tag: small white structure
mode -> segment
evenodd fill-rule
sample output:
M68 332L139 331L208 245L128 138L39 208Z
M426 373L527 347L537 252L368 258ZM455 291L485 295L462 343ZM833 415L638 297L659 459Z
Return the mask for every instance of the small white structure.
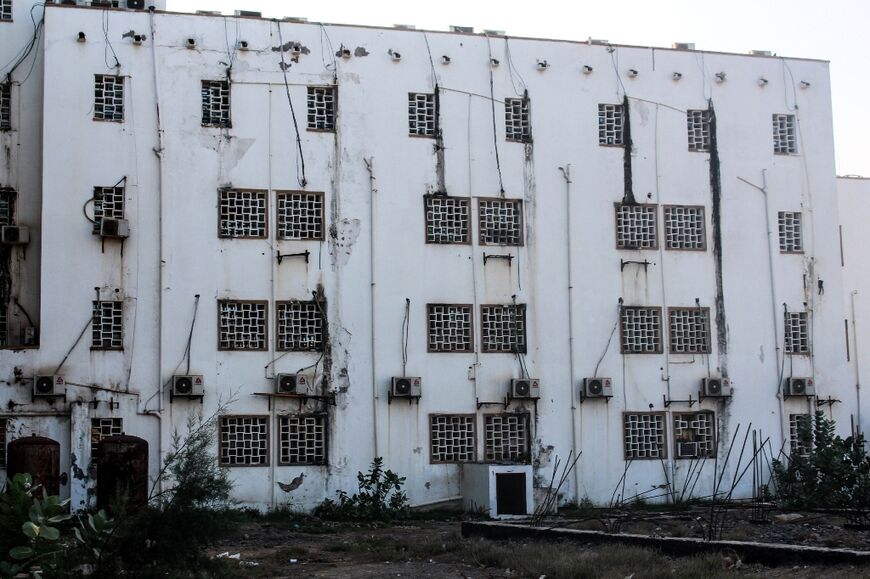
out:
M535 509L533 497L532 470L531 465L503 465L480 463L465 463L463 467L462 492L463 506L466 511L477 513L481 512L495 519L521 518L531 515Z

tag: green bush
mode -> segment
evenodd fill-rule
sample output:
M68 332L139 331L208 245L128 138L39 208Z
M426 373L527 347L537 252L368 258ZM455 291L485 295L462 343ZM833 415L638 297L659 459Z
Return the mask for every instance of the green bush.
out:
M373 460L369 473L358 472L358 493L351 496L345 491L337 491L337 502L327 498L315 509L314 514L321 518L331 520L361 520L384 521L403 517L408 515L408 500L402 489L406 479L389 470L383 471L383 457L377 457Z

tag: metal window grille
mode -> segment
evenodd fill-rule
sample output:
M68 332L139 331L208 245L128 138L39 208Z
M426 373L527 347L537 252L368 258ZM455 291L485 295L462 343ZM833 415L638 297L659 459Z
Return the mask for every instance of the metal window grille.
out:
M263 301L254 302L221 300L219 304L219 350L266 350L267 302Z
M120 76L106 75L95 75L95 82L94 120L121 121L124 119L124 77Z
M682 413L674 415L674 441L676 458L706 458L715 456L715 421L713 412L698 412L696 413Z
M464 244L470 242L470 203L467 198L451 197L440 195L429 195L425 197L426 217L426 243L453 244Z
M674 250L706 250L705 220L705 211L703 206L667 206L665 210L666 248Z
M466 305L428 304L428 349L433 352L471 352L473 343L472 322L472 306Z
M485 416L485 460L492 461L530 462L530 423L529 414L498 414Z
M671 353L678 354L701 354L710 352L710 327L709 310L705 308L682 308L678 309L669 309L669 324Z
M320 87L308 86L307 93L308 128L318 130L335 131L336 90L334 86Z
M323 351L325 324L325 304L314 301L286 301L276 303L277 317L277 349L284 351Z
M467 415L430 415L430 448L431 462L438 463L470 462L475 460L475 417Z
M92 328L92 350L104 350L123 349L123 301L93 301Z
M791 414L789 417L789 430L790 452L792 456L808 456L812 449L812 419L810 414Z
M0 21L12 21L13 17L12 14L12 0L0 0Z
M267 193L262 191L249 191L230 189L220 190L219 199L219 236L231 238L266 238L267 224Z
M436 135L436 122L435 95L432 93L409 93L409 135L433 137Z
M116 219L124 219L124 213L125 187L99 187L94 187L93 195L94 205L94 214L93 233L100 234L102 222L103 218Z
M709 110L689 110L687 113L688 149L691 151L706 152L710 150L711 136L711 118Z
M17 193L14 189L8 188L0 188L0 226L14 225L14 214L15 202L17 197Z
M662 330L661 309L657 307L631 307L627 306L622 308L621 315L621 351L626 354L641 353L661 353Z
M91 421L91 434L90 438L91 446L91 462L96 464L99 454L99 444L102 440L111 436L117 436L123 434L122 422L122 418L93 418Z
M327 439L326 418L325 414L310 414L306 415L279 416L279 465L322 465L326 464Z
M617 245L618 249L657 249L658 245L657 232L657 205L630 205L616 204Z
M322 240L324 236L324 227L323 220L324 216L323 193L295 192L283 192L277 194L277 235L279 239L290 240Z
M779 212L778 217L779 239L780 251L784 253L798 253L803 251L802 236L802 216L801 212Z
M522 225L522 201L518 200L498 199L480 199L478 203L479 241L481 245L508 245L519 246L523 244Z
M599 126L599 144L604 145L623 145L623 137L624 112L622 104L599 104L598 110Z
M786 312L784 317L785 325L785 350L787 354L806 354L810 353L809 331L809 319L808 312Z
M625 413L624 418L624 455L626 459L654 459L666 457L666 442L665 415L656 413Z
M203 80L201 84L202 116L202 125L206 126L221 127L231 127L230 83L226 80L217 80L215 81Z
M511 304L507 305L481 305L481 339L483 352L496 352L525 353L527 349L526 338L526 306L522 304Z
M7 83L0 83L0 130L7 130L11 129L11 84Z
M8 345L7 343L8 339L8 306L4 303L0 303L0 347L4 347Z
M222 416L220 420L220 464L224 466L248 466L269 465L269 446L268 417L252 416Z
M0 468L5 468L7 463L7 452L6 448L7 444L7 435L8 421L4 418L0 418Z
M528 98L505 98L505 117L506 137L508 141L531 142L530 111L530 106Z
M793 154L797 153L797 147L795 115L789 114L772 114L774 153Z

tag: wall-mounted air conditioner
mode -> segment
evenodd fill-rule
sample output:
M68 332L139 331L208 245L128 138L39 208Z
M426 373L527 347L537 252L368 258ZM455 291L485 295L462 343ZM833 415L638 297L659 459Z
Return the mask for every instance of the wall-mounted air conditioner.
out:
M32 392L34 398L40 397L44 398L61 397L65 396L65 381L63 377L59 375L39 375L34 377Z
M174 375L172 381L172 397L191 398L202 398L204 395L204 380L202 375Z
M0 243L7 245L21 245L28 244L30 240L29 232L29 228L25 226L20 226L9 225L0 227Z
M785 389L785 396L815 396L816 394L814 382L813 378L808 377L786 378Z
M540 380L531 378L523 378L521 379L512 379L510 385L509 397L515 399L536 399L540 398Z
M100 224L100 236L104 238L123 239L129 237L129 222L125 219L102 218Z
M462 484L463 507L467 511L477 513L483 511L490 517L496 519L505 519L526 517L534 512L532 465L502 465L478 463L463 463Z
M393 377L391 384L391 394L392 398L420 398L422 394L422 381L421 377Z
M726 378L712 377L702 379L702 383L701 385L703 397L729 397L732 395L730 383L730 380Z
M275 392L279 394L305 394L308 390L308 380L306 376L302 374L280 373L275 376Z
M583 393L585 398L608 398L613 396L612 385L612 378L597 378L585 378L583 382Z

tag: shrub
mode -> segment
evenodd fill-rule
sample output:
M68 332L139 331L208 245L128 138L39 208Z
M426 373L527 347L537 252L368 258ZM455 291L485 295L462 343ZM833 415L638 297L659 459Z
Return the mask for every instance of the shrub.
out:
M389 470L383 471L383 457L375 457L368 473L358 472L358 493L351 496L345 490L337 491L337 502L327 498L315 509L314 514L320 518L332 520L372 520L383 521L408 516L408 500L402 489L406 479Z

